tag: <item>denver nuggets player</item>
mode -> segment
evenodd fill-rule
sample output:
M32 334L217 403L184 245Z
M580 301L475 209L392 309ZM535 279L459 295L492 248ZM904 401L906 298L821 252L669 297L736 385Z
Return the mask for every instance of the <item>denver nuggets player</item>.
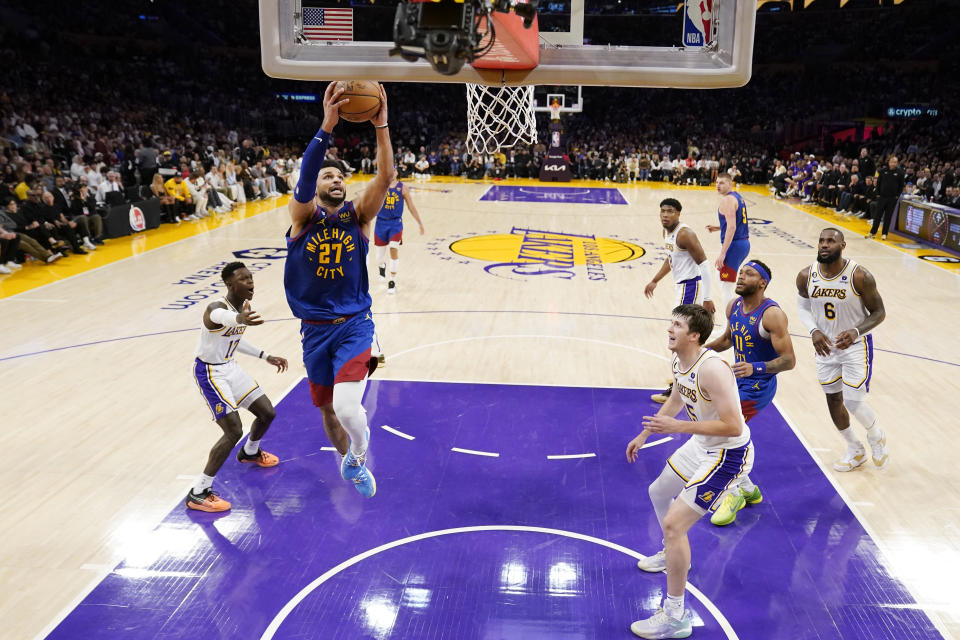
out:
M711 283L709 265L704 251L696 234L688 224L678 222L683 205L675 198L666 198L660 204L660 219L663 229L664 243L668 254L661 268L644 289L646 298L652 298L657 284L668 272L672 272L675 285L675 306L685 304L701 304L711 313L715 313L715 306L711 299ZM670 396L672 385L665 392L656 394L651 397L655 402L662 403Z
M721 252L714 265L720 272L722 302L725 308L734 296L735 283L739 268L750 251L749 230L746 204L741 194L734 191L732 179L729 174L723 173L718 177L716 187L721 196L718 213L720 225L707 225L707 229L711 232L719 231L721 235Z
M377 260L380 280L387 280L387 264L384 259L387 246L390 252L388 294L396 294L396 283L399 264L399 248L402 243L403 224L402 219L405 204L409 207L410 212L419 225L420 234L424 235L424 227L408 190L404 188L404 184L398 180L394 170L394 175L381 209L377 214L374 231L374 241L377 251Z
M300 177L289 205L291 225L287 232L288 255L285 266L284 283L288 303L295 317L300 318L304 363L307 371L313 402L322 412L325 431L338 452L344 456L341 465L341 476L353 484L364 497L372 497L376 491L375 479L365 462L369 439L366 415L361 403L368 373L371 368L371 346L374 333L366 262L368 243L364 230L382 206L393 174L393 153L388 130L386 95L381 86L381 109L371 119L377 137L377 174L355 201L346 201L344 178L338 162L323 162L332 132L338 122L342 91L330 82L324 94L324 115L321 127L304 152Z
M724 334L706 346L719 353L733 346L735 361L732 368L737 380L742 415L747 423L773 400L777 387L776 374L795 368L795 357L786 315L775 301L764 296L772 276L770 268L760 260L750 260L741 267L735 292L739 295L727 308L728 323ZM759 504L763 499L761 491L750 479L747 474L743 474L738 486L731 485L720 505L711 517L711 524L724 526L734 522L737 512L747 504Z
M242 338L247 326L263 325L263 319L249 307L254 291L253 276L242 262L231 262L223 268L221 275L227 289L227 295L221 300L210 303L204 313L198 346L195 353L194 376L199 390L223 434L211 450L206 467L184 502L191 509L210 512L221 512L230 509L230 503L220 497L211 489L214 477L242 435L242 425L237 408L247 408L255 417L248 440L238 452L237 458L240 462L265 467L277 466L278 457L264 451L258 446L275 416L274 407L257 383L242 370L233 358L237 352L258 357L277 367L278 373L287 370L288 362L282 357L268 355Z
M684 609L684 593L691 555L687 532L719 500L721 495L742 476L749 473L753 464L754 450L749 431L741 413L736 381L729 365L704 345L713 328L712 314L699 305L682 305L675 308L668 332L668 347L673 353L674 391L655 416L643 418L643 431L628 444L626 454L629 462L634 462L648 437L654 433L691 433L691 437L672 454L662 472L649 488L649 495L664 535L664 550L639 560L638 568L650 572L667 571L667 593L662 606L652 617L632 623L630 631L642 638L683 638L690 635L692 628L691 614ZM681 421L674 418L682 407L690 420Z
M845 245L843 233L836 228L825 228L819 236L817 262L801 271L797 277L799 315L812 337L819 381L826 397L832 420L847 444L846 454L833 465L838 472L850 471L866 462L866 451L850 426L849 414L853 414L866 430L874 464L879 468L885 467L889 460L885 436L879 426L876 414L865 400L872 374L873 342L870 332L885 319L885 309L874 278L866 269L841 255Z

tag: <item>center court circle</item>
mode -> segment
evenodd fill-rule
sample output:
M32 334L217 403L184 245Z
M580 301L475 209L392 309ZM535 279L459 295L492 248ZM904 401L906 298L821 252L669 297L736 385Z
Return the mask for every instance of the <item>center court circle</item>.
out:
M560 529L513 525L485 525L444 529L414 535L377 546L340 563L311 582L284 605L261 636L261 640L272 640L291 614L290 631L301 637L306 628L316 637L355 632L381 638L422 638L424 630L433 629L446 638L463 624L478 637L487 637L476 625L486 624L491 632L508 638L523 632L578 628L583 637L600 638L623 636L632 621L649 613L665 584L665 576L641 574L632 561L641 557L638 552L607 540ZM727 640L740 640L727 619L707 597L688 581L687 590L710 615L700 617L700 626L722 631ZM335 591L304 602L327 582L339 581ZM403 555L384 553L415 542L426 546ZM473 536L471 541L438 540L459 534L474 534L493 532L493 536ZM356 565L381 554L376 565L365 571ZM631 560L609 562L609 550L628 556ZM600 548L574 548L577 542L585 542ZM617 599L609 597L615 579ZM529 541L515 533L534 534ZM461 631L455 636L473 637ZM440 619L429 620L431 612Z
M526 236L522 234L510 233L473 236L454 241L450 246L451 251L461 256L489 262L533 262L546 257L557 257L560 246L572 255L573 264L579 266L587 264L589 258L607 264L627 262L641 257L647 252L641 246L626 241L600 237L595 238L568 235L560 233L540 234L546 237L537 237L533 247L524 247ZM525 248L527 253L536 257L525 258ZM554 253L542 253L552 249Z

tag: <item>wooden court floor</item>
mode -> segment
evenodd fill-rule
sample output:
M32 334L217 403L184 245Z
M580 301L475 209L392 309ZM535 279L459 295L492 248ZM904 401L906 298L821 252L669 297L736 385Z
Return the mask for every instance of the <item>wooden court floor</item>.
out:
M223 220L156 231L153 236L110 241L104 253L50 275L34 264L0 281L0 382L5 461L0 470L5 497L0 517L0 614L5 638L40 638L122 558L152 552L139 542L181 500L217 435L189 374L202 307L218 293L219 267L237 258L253 266L256 289L253 304L269 322L246 333L252 343L291 360L291 370L279 376L261 362L241 358L241 363L276 400L303 376L297 325L286 305L282 285L285 209L266 203ZM960 394L960 335L952 324L960 306L960 275L955 268L922 261L894 235L888 244L864 240L864 223L773 200L764 189L747 189L753 255L770 265L774 276L767 293L787 311L798 357L797 368L780 376L777 404L883 550L888 573L899 578L945 633L960 637L960 484L953 473L960 420L953 402ZM375 375L394 380L465 381L597 387L659 388L667 377L666 326L674 297L666 280L649 301L642 290L663 260L658 202L674 196L684 204L681 220L694 226L712 261L720 242L703 227L716 221L717 195L712 189L618 186L625 204L576 203L564 195L529 202L480 200L493 184L435 180L408 183L427 230L422 237L408 220L395 297L372 276L375 322L389 362ZM824 225L847 229L847 254L875 274L888 316L875 332L876 358L870 399L888 436L892 462L884 472L865 467L849 474L836 474L829 465L843 453L816 379L811 344L796 314L796 272L814 261L816 239ZM537 235L570 242L587 263L573 267L516 265L524 237ZM572 183L582 191L616 185ZM501 185L532 188L540 183L509 181Z

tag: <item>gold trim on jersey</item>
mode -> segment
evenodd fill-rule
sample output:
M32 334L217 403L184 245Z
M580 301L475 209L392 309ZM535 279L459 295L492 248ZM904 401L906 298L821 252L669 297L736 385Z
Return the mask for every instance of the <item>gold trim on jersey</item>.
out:
M206 365L208 378L211 384L211 385L223 401L229 406L234 409L237 409L236 405L232 404L227 400L222 392L217 386L213 376L211 365L208 364Z
M716 462L701 479L693 482L688 482L685 488L689 488L697 486L707 481L710 477L718 468L722 464L725 459L728 449L720 449L720 454Z
M703 357L709 353L711 353L711 349L704 349L693 364L687 369L683 371L678 371L679 375L685 375L689 373L700 361ZM679 366L679 357L675 355L677 365Z
M851 264L853 260L846 259L844 266L834 277L828 278L823 275L819 270L818 266L814 264L815 271L819 278L827 282L835 280L841 276Z
M854 295L861 298L861 295L856 289L854 278L855 278L855 272L860 266L858 263L851 272L849 281L851 290Z
M834 383L842 379L842 375L843 374L839 375L834 379L828 382L819 381L822 386L826 386Z
M239 407L243 400L247 397L253 392L257 389L259 388L259 384L255 383L255 386L252 388L247 392L240 397L237 401L237 406Z
M861 341L864 351L864 359L865 367L863 379L856 385L852 385L844 380L842 383L852 388L859 389L866 381L870 376L870 370L871 366L869 360L869 350L867 346L865 337L861 337Z
M193 376L199 392L200 392L202 397L206 400L206 397L201 386L200 387L199 380L194 372L194 376ZM217 416L212 407L210 407L210 403L206 401L204 403L211 412L212 418L213 420L217 420Z
M686 477L678 471L676 467L672 464L669 458L668 457L667 463L670 468L686 483L689 479Z

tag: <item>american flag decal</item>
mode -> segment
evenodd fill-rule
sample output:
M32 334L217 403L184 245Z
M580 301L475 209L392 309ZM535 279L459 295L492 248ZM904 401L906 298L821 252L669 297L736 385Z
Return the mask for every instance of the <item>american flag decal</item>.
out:
M303 35L307 40L316 41L353 41L353 10L349 8L327 8L305 7L302 9L303 15Z

